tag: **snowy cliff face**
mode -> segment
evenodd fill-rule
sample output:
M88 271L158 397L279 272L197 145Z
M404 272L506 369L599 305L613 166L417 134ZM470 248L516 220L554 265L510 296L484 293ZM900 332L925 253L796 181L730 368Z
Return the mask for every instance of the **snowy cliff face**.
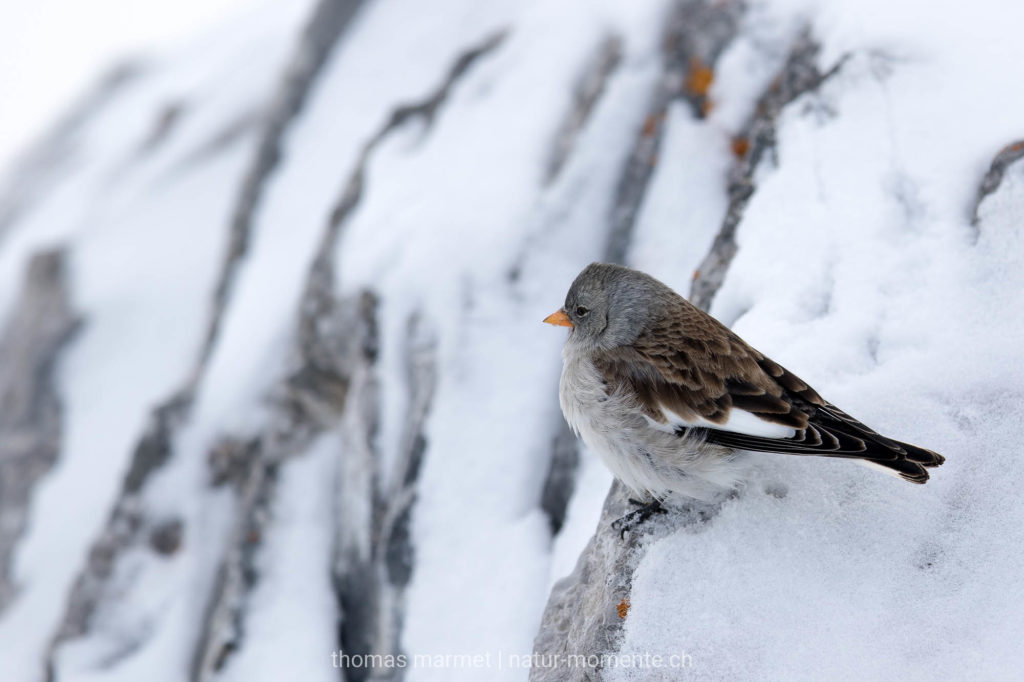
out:
M1024 143L1022 11L999 2L937 3L663 0L597 5L593 2L325 0L269 3L178 52L116 71L23 160L0 199L0 680L456 679L997 678L1018 672L1024 613L1018 566L1024 531L1018 432L1024 417ZM761 456L743 493L718 507L681 509L623 540L608 525L628 508L623 490L567 430L556 405L562 332L541 326L581 267L597 258L625 262L662 278L869 425L948 456L925 488L838 461Z

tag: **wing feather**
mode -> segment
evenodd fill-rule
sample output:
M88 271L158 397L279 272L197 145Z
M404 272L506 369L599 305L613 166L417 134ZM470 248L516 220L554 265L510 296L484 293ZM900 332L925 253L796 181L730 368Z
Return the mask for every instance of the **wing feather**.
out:
M826 401L803 380L754 349L726 327L679 297L679 304L641 334L632 345L594 352L595 363L611 390L627 390L636 396L642 412L655 423L679 429L702 429L707 442L737 449L799 455L816 455L867 459L892 469L906 479L921 483L929 477L924 468L941 464L944 458L932 451L886 438ZM747 428L733 427L743 421L736 412L748 413L769 425L791 429L789 437L775 437Z

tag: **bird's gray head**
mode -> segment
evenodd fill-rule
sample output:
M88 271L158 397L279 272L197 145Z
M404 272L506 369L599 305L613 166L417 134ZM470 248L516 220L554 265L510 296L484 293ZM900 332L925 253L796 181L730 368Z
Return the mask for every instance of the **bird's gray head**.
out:
M569 289L563 308L550 316L544 321L573 328L568 342L584 348L601 348L610 349L633 343L642 332L676 294L664 284L644 273L614 264L592 263L579 274Z

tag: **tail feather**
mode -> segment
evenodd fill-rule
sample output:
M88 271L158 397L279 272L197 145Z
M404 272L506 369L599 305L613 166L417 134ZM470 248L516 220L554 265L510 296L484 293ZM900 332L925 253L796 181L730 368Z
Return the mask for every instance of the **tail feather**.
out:
M796 455L810 455L854 459L893 474L913 483L924 483L930 478L927 469L939 466L944 462L944 457L933 451L910 444L886 438L877 434L858 422L851 423L830 420L825 423L811 423L806 431L791 438L781 439L757 436L714 429L702 429L706 442L744 450Z
M934 468L944 463L945 457L935 452L910 444L898 441L892 441L905 452L905 457L896 459L886 458L887 459L862 458L862 462L876 468L880 468L888 473L890 472L910 482L923 484L929 480L929 474L926 468Z

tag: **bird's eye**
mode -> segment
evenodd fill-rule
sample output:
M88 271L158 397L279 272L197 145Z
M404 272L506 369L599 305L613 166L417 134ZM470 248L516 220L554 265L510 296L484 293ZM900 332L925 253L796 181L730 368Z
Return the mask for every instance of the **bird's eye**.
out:
M578 306L575 310L576 315L580 317L585 317L589 313L589 309L583 306Z

